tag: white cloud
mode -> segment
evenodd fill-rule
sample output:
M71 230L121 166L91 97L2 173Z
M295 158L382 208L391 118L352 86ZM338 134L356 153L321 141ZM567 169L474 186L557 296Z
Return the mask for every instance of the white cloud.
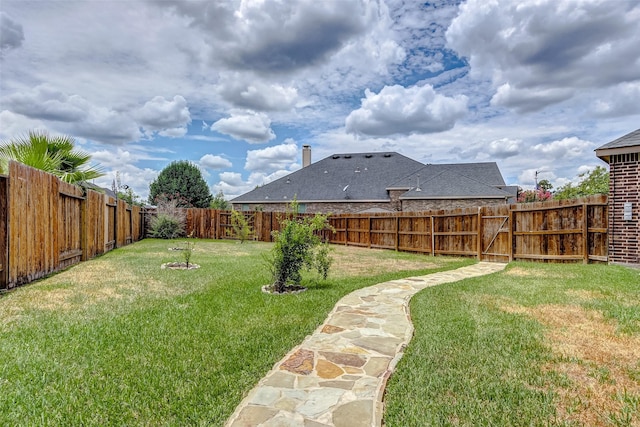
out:
M161 96L157 96L144 104L144 106L137 111L136 117L140 124L146 131L159 132L164 136L172 136L177 137L184 136L187 131L187 125L191 123L191 118L187 102L183 96L177 95L170 101Z
M46 129L40 120L34 120L7 110L0 111L0 139L8 139L26 135L30 130L39 129L45 130Z
M454 97L447 97L436 93L432 86L428 85L405 88L398 85L384 87L378 95L367 89L360 109L352 111L346 119L346 132L374 136L405 135L416 133L421 134L440 132L450 129L454 126L456 121L465 115L467 110L467 98L463 95L458 95Z
M260 150L252 150L248 151L245 165L245 169L254 172L271 172L275 170L282 169L292 170L292 164L294 166L299 153L297 144L288 143L265 148Z
M298 100L298 93L296 88L292 87L288 87L275 83L269 83L258 80L253 76L235 72L222 77L219 84L219 92L224 99L235 107L240 108L244 108L256 111L288 111L292 109Z
M139 139L141 135L135 121L127 114L104 107L93 105L79 95L69 95L46 84L42 84L29 91L9 95L5 100L5 104L10 111L32 119L37 119L44 122L54 131L71 134L75 136L88 138L105 143L118 144L135 141Z
M521 153L524 147L523 140L517 139L502 138L497 140L492 140L488 142L470 142L466 147L464 146L455 147L454 150L460 152L461 156L479 161L492 161L505 159L516 156Z
M617 117L633 115L640 113L640 81L631 83L623 83L599 94L598 99L592 103L592 109L597 116L604 117Z
M43 84L36 87L31 90L20 93L15 93L6 97L4 103L12 112L20 114L33 119L50 120L64 122L75 122L80 121L86 118L87 112L92 106L84 99L77 95L68 95L54 88L47 84Z
M244 140L250 143L262 143L267 142L275 138L275 134L271 128L271 121L267 115L263 113L257 113L249 111L245 111L231 110L231 117L227 118L221 119L212 124L211 129L230 136L239 140Z
M640 3L624 1L614 2L604 0L576 1L543 0L532 2L514 2L510 0L470 0L460 6L460 13L452 22L446 34L449 47L469 58L472 74L490 76L498 92L491 102L523 112L535 111L581 94L584 89L598 89L640 79L640 51L637 47L637 41L640 37Z
M199 163L200 166L206 169L223 169L232 167L232 163L227 159L223 158L223 157L210 154L206 154L200 158Z
M584 157L586 153L592 152L595 148L595 144L588 141L582 140L576 137L568 137L560 140L556 140L549 143L543 143L537 144L531 147L532 154L536 156L542 156L548 159L562 159Z
M288 175L292 171L284 170L279 170L269 174L261 172L252 172L246 181L244 181L241 174L232 172L224 172L219 175L219 182L211 187L213 191L215 193L222 191L229 200L254 189L257 186L261 186Z
M507 106L520 113L536 111L540 110L551 104L557 103L571 98L574 90L561 88L535 89L515 89L509 83L505 83L498 88L496 93L491 99L491 106Z

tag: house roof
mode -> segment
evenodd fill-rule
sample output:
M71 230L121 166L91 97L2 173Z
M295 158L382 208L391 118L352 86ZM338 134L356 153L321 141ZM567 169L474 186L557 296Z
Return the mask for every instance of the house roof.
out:
M432 168L437 169L427 180L419 179L419 187L416 187L418 180L414 181L414 187L402 195L400 199L433 199L444 198L448 199L455 198L509 198L512 196L509 192L501 190L494 185L489 184L459 173L458 170L465 168L450 167L448 168ZM470 168L473 170L478 168ZM421 172L425 172L424 168ZM417 178L416 174L412 174Z
M394 152L383 153L357 153L335 154L233 199L231 203L286 203L296 197L299 202L373 202L390 200L388 190L405 190L400 199L454 198L508 198L513 196L506 188L504 180L495 162L451 164L432 164L426 165ZM421 192L415 189L419 184Z
M389 184L399 180L404 176L423 168L425 165L395 152L378 152L376 153L355 153L335 154L319 161L268 184L264 185L231 200L232 203L277 203L288 202L295 196L299 202L318 201L343 202L354 201L390 201L386 189Z
M607 162L609 162L610 155L633 153L640 152L640 128L623 136L600 147L595 150L597 156Z
M457 177L466 177L491 186L504 186L505 182L495 162L485 162L481 163L438 164L429 164L424 166L418 171L411 173L389 186L388 189L407 189L411 188L430 180L448 170L453 172L456 175L452 177L454 181L452 185L465 185L461 182L457 184Z

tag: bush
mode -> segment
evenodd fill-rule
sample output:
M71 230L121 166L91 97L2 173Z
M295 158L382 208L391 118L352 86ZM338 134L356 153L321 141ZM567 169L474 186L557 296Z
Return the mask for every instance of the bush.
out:
M169 200L158 203L156 216L151 218L150 225L150 233L152 237L166 239L172 239L184 236L185 232L185 213L177 207L177 202L174 200Z
M327 243L322 243L320 237L315 233L329 227L327 216L318 214L312 217L296 218L292 212L297 212L297 202L292 201L290 209L289 217L283 221L281 231L274 231L272 234L274 238L274 245L270 257L266 259L271 268L274 282L271 286L273 291L280 293L292 288L296 289L300 287L302 268L315 269L326 279L332 260L329 254L329 249Z

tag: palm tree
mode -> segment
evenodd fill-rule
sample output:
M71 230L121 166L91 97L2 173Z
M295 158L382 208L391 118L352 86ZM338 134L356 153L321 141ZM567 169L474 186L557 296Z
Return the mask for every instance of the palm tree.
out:
M99 169L86 166L92 157L88 153L75 149L75 140L69 136L59 136L51 137L47 132L39 131L30 131L27 137L21 137L0 143L0 172L8 173L8 161L13 160L58 176L63 181L74 184L79 184L105 175Z

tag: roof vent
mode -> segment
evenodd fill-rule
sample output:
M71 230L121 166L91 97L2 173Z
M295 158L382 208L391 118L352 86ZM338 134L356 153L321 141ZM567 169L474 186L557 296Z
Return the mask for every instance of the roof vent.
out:
M332 159L337 159L341 156L337 155L334 155L333 154Z
M328 171L326 170L325 169L324 174L328 174Z
M349 155L344 155L345 160L346 159L349 159L353 156Z
M355 170L355 173L360 173L361 171L359 167L358 166Z
M386 153L385 152L384 157L387 158L391 157L391 153Z
M366 153L365 158L371 158L374 156L371 154L367 154Z

